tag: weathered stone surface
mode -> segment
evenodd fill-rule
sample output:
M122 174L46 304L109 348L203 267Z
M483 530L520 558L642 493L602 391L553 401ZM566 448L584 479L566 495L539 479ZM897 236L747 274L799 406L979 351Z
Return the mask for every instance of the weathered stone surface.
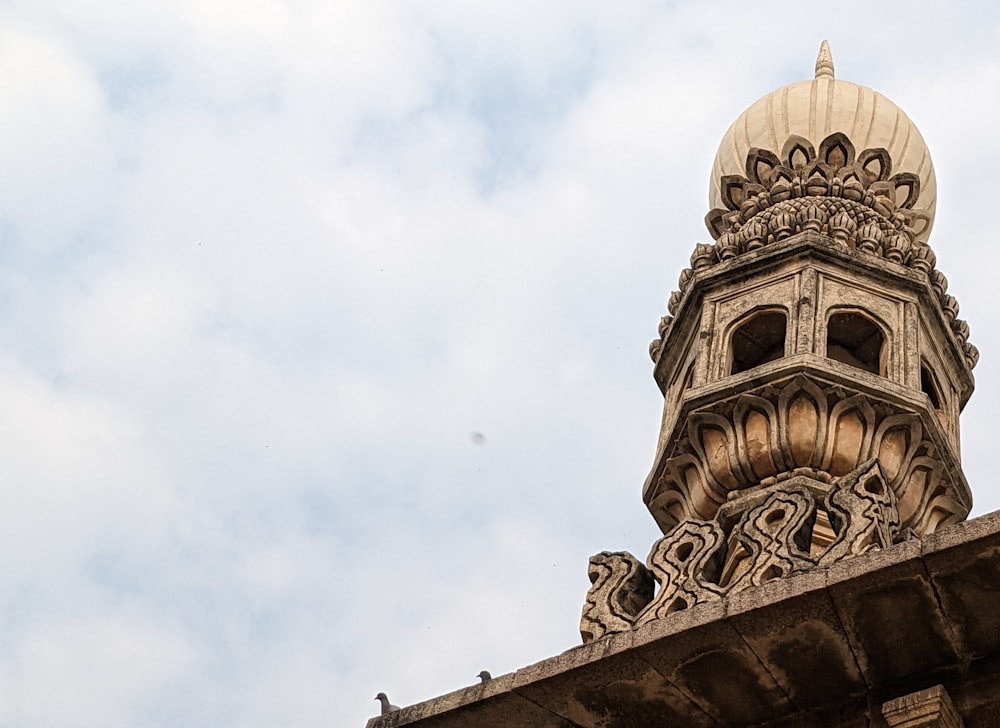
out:
M392 728L415 725L425 728L467 728L474 726L485 728L571 728L572 724L512 691L515 674L511 673L493 678L489 681L443 695L432 700L405 707L384 717L376 717L369 720L365 728Z
M626 552L610 552L604 551L590 558L588 573L591 583L583 609L580 628L581 636L585 644L601 639L606 635L631 629L638 614L652 601L654 590L654 578L638 559Z
M878 548L887 548L899 539L900 533L899 513L895 493L883 475L882 468L876 459L860 466L855 472L843 478L830 492L826 500L828 516L836 536L833 542L822 554L818 562L822 565L832 564L849 556L859 555Z
M736 566L728 564L724 576L731 590L755 586L813 568L816 562L810 557L811 538L816 509L812 496L807 489L795 486L773 490L762 502L746 511L734 529L734 543L743 557Z
M972 499L961 468L958 417L972 391L976 353L966 347L969 331L927 241L936 198L933 167L917 130L894 105L869 90L835 80L829 46L823 42L813 81L788 86L750 108L726 134L712 175L712 210L706 219L716 244L697 246L672 295L653 346L654 375L665 399L658 451L643 490L643 499L665 535L647 562L660 587L649 606L631 621L634 627L718 597L887 548L900 541L922 538L968 517ZM932 585L914 573L906 586L918 596L912 609L927 611ZM884 598L875 590L857 593L876 614ZM923 657L932 663L949 657L932 651ZM858 127L864 103L864 118L879 128ZM862 628L865 614L848 614Z
M526 668L517 673L514 689L534 703L578 726L586 728L639 728L649 725L674 725L709 726L713 722L687 697L633 650L610 654L598 661L589 660L584 653L572 651L554 659Z
M966 728L994 728L1000 725L1000 658L994 656L969 663L969 668L961 671L951 679L942 680L965 724Z
M964 724L955 708L947 691L942 686L939 685L888 701L881 708L889 728L963 728Z
M662 621L649 623L635 632L635 648L640 656L664 675L701 709L722 726L748 726L755 717L779 715L790 710L790 702L774 680L729 622L725 620L723 602L704 604L671 617L668 622L681 615L687 618L688 628L672 634L663 634Z
M655 544L648 558L648 567L659 584L659 590L654 601L639 615L635 622L637 626L656 619L660 619L687 608L697 603L720 598L724 591L718 584L718 577L721 570L721 552L725 536L720 526L715 522L685 521Z
M931 582L942 605L949 615L950 627L956 639L963 658L973 660L1000 652L1000 513L994 513L976 520L968 521L934 535L923 541L924 560L931 576Z
M726 600L727 619L788 697L793 705L800 710L810 710L833 703L833 696L848 696L863 693L865 686L849 641L843 631L841 622L826 587L826 573L817 569L789 579L773 581L764 586L735 593Z
M864 557L845 560L831 566L827 572L828 589L852 647L860 669L868 684L887 684L903 680L906 676L933 671L959 662L948 617L942 611L921 556L920 541L912 540L884 550L872 551Z
M889 546L906 535L899 528L899 516L894 492L883 476L881 463L872 459L833 484L803 475L738 493L718 510L715 521L685 520L655 544L648 559L648 573L631 554L603 552L591 559L590 576L593 583L584 606L581 632L585 644L609 634L623 632L726 595ZM652 588L645 580L654 578L659 587L651 602ZM638 613L635 604L650 603Z

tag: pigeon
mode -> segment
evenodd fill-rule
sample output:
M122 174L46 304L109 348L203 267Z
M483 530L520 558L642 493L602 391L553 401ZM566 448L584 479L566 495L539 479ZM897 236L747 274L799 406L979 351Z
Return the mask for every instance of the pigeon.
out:
M477 676L481 681L481 683L486 683L492 679L490 672L486 670L482 670Z
M381 705L381 716L387 716L390 712L399 710L399 707L390 703L387 695L383 692L379 692L374 699L380 701Z

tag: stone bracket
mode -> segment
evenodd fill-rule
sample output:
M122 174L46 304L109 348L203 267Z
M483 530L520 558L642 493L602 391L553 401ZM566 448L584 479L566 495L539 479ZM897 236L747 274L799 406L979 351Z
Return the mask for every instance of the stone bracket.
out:
M964 724L947 691L940 685L885 702L881 708L889 728L963 728Z

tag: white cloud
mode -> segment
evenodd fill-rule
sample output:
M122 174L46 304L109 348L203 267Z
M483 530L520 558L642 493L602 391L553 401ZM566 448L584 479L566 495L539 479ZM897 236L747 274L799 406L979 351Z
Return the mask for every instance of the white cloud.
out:
M105 113L103 93L81 58L52 35L11 22L0 29L0 95L5 100L0 109L0 158L4 172L0 178L0 230L7 246L19 250L23 247L63 250L86 241L114 207L107 197L113 188L109 184L115 162L111 139L113 127Z
M148 710L148 703L158 690L168 689L192 665L192 651L182 635L164 624L149 624L127 618L102 617L84 618L71 617L34 626L23 634L14 652L0 662L5 681L0 700L0 720L7 724L29 724L41 726L155 725L162 723Z

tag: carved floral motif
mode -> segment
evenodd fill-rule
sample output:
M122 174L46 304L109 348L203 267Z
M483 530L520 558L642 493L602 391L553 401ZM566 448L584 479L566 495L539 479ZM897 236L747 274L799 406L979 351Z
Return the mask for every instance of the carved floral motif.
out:
M883 148L866 149L857 154L851 139L839 132L826 137L817 151L807 139L793 135L788 138L779 155L769 150L753 148L748 152L744 175L726 175L721 180L721 197L726 209L714 209L706 216L706 223L714 239L721 241L728 234L735 233L741 246L752 240L761 241L760 222L769 229L762 242L770 235L778 239L798 230L825 231L854 248L857 242L856 230L867 224L875 224L881 240L889 241L901 232L906 239L905 254L912 247L910 243L924 233L930 222L928 215L913 209L921 191L918 175L907 172L892 175L892 161L888 152ZM753 226L747 224L765 212L771 213ZM787 212L794 220L776 219Z
M880 406L878 412L866 396L831 387L824 390L810 378L799 375L778 388L768 387L740 395L733 400L696 410L687 417L686 436L674 445L674 455L667 459L651 499L670 524L690 518L710 519L733 492L803 473L827 480L841 478L872 458L878 459L889 487L895 492L902 525L922 534L934 531L937 527L964 519L969 509L917 414Z

